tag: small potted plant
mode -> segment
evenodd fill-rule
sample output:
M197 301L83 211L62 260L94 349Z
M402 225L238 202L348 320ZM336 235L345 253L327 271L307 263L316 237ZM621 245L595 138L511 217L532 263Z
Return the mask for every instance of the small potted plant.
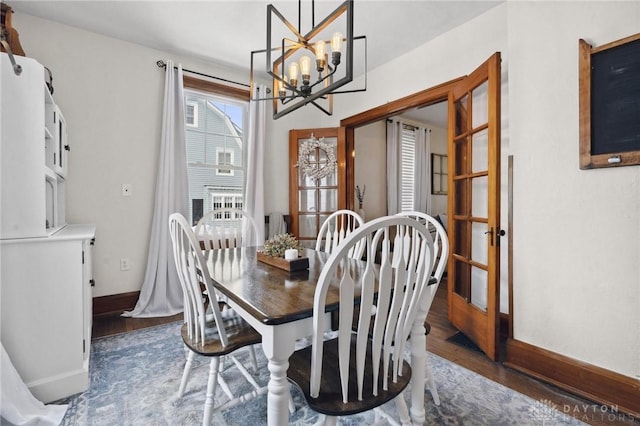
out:
M303 249L298 240L291 234L286 233L284 234L279 234L270 239L265 242L263 252L269 256L285 258L285 251L295 249L300 253Z
M262 262L285 270L292 271L309 268L308 257L299 257L303 254L304 249L298 240L292 234L278 234L265 242L263 250L258 252L258 260Z

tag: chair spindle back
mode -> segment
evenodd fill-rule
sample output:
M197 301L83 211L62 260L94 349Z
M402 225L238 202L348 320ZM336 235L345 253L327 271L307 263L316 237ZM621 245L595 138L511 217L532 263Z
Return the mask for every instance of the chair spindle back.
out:
M363 394L364 389L371 389L374 396L378 394L379 382L386 391L389 380L396 381L401 372L406 341L414 327L422 327L427 314L423 301L429 296L429 282L433 267L434 249L431 235L424 225L412 219L398 216L387 216L365 223L347 236L331 255L320 274L314 300L314 330L311 368L310 395L315 397L319 394L323 364L323 319L325 311L326 297L329 286L340 286L340 303L338 332L338 345L340 377L342 388L343 402L347 403L349 375L356 374L359 399L372 396ZM366 266L363 272L358 262L349 256L349 251L363 243L366 250ZM354 296L356 289L360 289L359 314L354 318ZM355 350L356 372L350 371L350 358ZM351 336L353 323L357 323L355 337ZM372 377L372 383L364 383L365 376ZM372 369L372 375L365 375L365 368ZM381 265L374 264L378 256Z

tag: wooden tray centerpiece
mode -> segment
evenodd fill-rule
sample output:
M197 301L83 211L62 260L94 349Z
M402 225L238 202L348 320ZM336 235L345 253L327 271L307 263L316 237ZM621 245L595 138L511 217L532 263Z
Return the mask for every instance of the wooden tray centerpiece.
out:
M263 251L257 251L257 260L275 267L291 272L307 269L309 266L309 259L306 257L301 257L300 254L303 250L303 248L293 235L287 234L279 234L265 242ZM291 250L297 250L297 258L285 259L285 252L289 250L289 255L296 253Z

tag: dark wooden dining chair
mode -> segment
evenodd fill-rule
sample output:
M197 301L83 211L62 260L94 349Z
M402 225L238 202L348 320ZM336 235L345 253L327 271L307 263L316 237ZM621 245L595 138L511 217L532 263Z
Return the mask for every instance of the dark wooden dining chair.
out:
M217 300L217 294L208 272L201 247L186 219L179 213L170 214L169 224L174 258L184 298L184 324L181 331L183 341L189 351L179 391L181 397L184 392L194 355L197 354L211 358L202 425L210 425L214 411L242 402L267 393L267 387L259 385L244 366L233 356L233 352L242 347L250 347L261 342L261 335L230 309L222 311L218 303L209 303L207 308L201 286L203 282L210 300ZM220 361L224 355L232 359L238 370L254 388L250 393L235 397L219 371ZM229 399L223 404L215 405L215 390L218 383Z
M424 225L412 219L398 216L387 216L367 222L348 236L330 256L322 270L315 290L312 345L295 352L290 359L288 378L300 388L310 408L326 415L325 424L335 424L336 417L372 410L391 421L391 417L378 407L393 399L403 424L411 423L402 393L411 380L411 365L404 359L406 343L412 330L423 325L426 316L425 301L432 297L430 282L433 266L434 249L431 235ZM324 340L324 320L327 291L331 285L340 288L340 300L337 338ZM360 242L365 243L366 265L363 270L362 261L349 258L349 251ZM380 266L375 265L375 252L380 255ZM400 238L408 234L410 239ZM358 325L351 331L354 322ZM353 308L359 302L359 309Z
M435 218L425 213L416 211L398 213L397 215L412 218L423 224L431 231L433 238L435 255L433 259L433 268L434 266L433 277L436 282L432 285L434 289L431 293L431 297L425 301L428 310L432 304L434 296L443 276L447 263L449 252L449 242L447 233L441 223ZM427 357L425 363L425 367L426 375L425 380L430 391L435 404L440 406L440 401L437 389L431 366ZM427 326L430 330L430 326Z

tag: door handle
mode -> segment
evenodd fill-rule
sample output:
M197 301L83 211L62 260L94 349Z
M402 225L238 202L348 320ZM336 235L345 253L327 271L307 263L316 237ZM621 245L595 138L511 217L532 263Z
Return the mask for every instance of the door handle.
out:
M493 247L494 243L494 238L493 240L494 234L494 228L491 228L483 234L489 234L490 236L490 243ZM496 235L500 237L505 235L506 234L505 230L501 229L499 229Z

